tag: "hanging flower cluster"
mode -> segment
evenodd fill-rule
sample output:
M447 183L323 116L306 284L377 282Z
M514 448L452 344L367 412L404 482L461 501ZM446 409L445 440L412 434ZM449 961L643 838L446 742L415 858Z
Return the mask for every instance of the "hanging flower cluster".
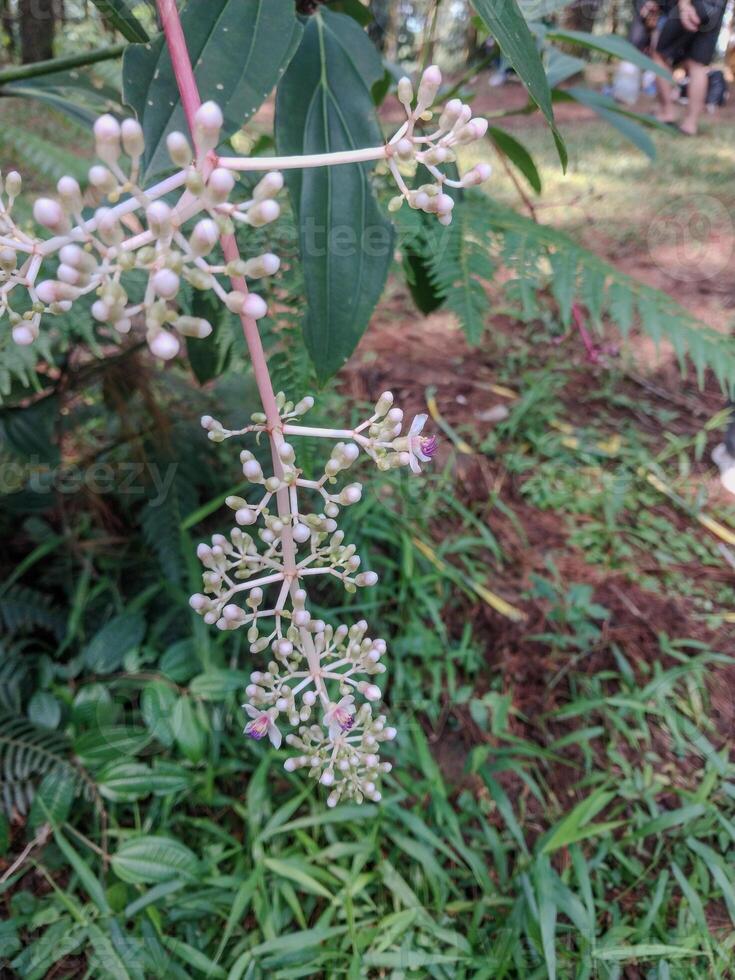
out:
M454 201L442 188L476 185L489 177L489 167L479 163L461 181L448 180L440 165L454 162L454 147L482 138L488 126L456 98L442 110L435 133L417 135L417 125L429 122L442 75L433 65L424 71L415 101L410 80L402 78L398 90L408 118L388 143L377 147L291 157L217 157L224 117L215 102L201 104L192 118L193 145L178 131L167 136L167 149L176 172L149 188L142 187L143 131L137 121L103 116L93 126L98 163L89 170L89 186L84 192L72 177L62 177L55 198L38 198L32 212L44 235L23 229L12 216L22 178L13 170L0 180L0 324L6 314L15 343L26 345L37 339L43 316L68 312L79 297L93 297L92 316L119 336L142 325L152 354L165 360L177 356L181 336L203 338L213 329L207 321L181 312L181 287L212 291L242 321L265 411L240 431L229 431L209 415L201 421L214 443L249 433L266 436L274 465L268 476L252 451L244 448L240 457L245 478L260 489L259 498L228 497L235 524L228 536L218 534L197 550L204 568L202 592L191 597L191 607L220 630L246 629L251 653L271 652L267 670L253 672L248 689L246 735L281 745L284 724L294 729L285 739L295 751L284 763L287 771L304 768L330 790L328 802L333 807L341 798L379 800L378 778L391 767L379 759L379 745L397 734L372 707L383 697L376 681L384 671L385 641L368 637L366 622L334 627L311 614L307 586L312 576L336 577L348 592L377 583L375 572L361 570L361 560L336 523L341 509L360 501L363 487L342 477L364 452L382 470L408 466L416 474L437 450L436 438L423 436L427 416L418 416L407 429L390 392L380 396L373 415L352 431L306 427L299 420L314 404L309 396L295 403L274 397L255 322L267 312L266 304L246 283L276 273L280 260L270 252L241 260L234 233L239 224L259 228L278 218L283 169L386 161L401 194L390 203L394 211L404 200L448 225ZM304 479L290 437L327 438L335 442L320 480ZM247 200L238 200L237 172L266 172ZM409 190L400 170L422 164L434 182ZM303 492L308 492L318 505L301 509Z
M372 705L381 699L381 689L375 682L384 672L385 640L369 638L365 621L334 627L311 614L306 586L314 576L336 577L348 592L377 583L376 573L361 570L361 560L336 523L341 509L361 500L361 483L347 481L344 476L364 452L383 470L409 465L415 472L437 452L437 438L421 435L427 416L418 416L404 435L403 411L393 405L392 393L382 394L372 415L353 430L315 428L301 424L298 419L314 405L310 396L293 405L280 393L277 399L281 427L271 434L275 450L273 474L267 476L250 449L240 453L243 474L259 491L258 501L234 496L226 498L236 524L227 537L217 533L209 544L199 544L198 555L204 567L202 592L191 597L192 608L221 630L246 629L251 652L257 654L269 649L272 657L265 670L252 672L245 709L250 718L244 732L257 740L267 736L275 747L281 746L283 724L298 729L285 739L297 752L285 761L287 771L303 768L331 790L327 802L333 807L341 798L379 800L378 779L391 765L379 760L379 744L396 736L383 715L374 716ZM303 478L291 439L314 436L335 441L320 479ZM201 420L212 441L268 432L263 415L255 414L249 427L230 431L208 415ZM316 507L304 511L301 498L307 492L316 502Z
M407 119L390 142L389 167L401 193L390 202L389 210L396 212L406 200L411 208L437 215L441 224L451 224L454 199L444 191L444 187L461 188L478 185L489 178L492 169L485 163L479 163L460 180L449 179L441 170L439 166L457 162L454 147L465 145L483 139L489 126L484 118L473 118L470 107L456 98L449 101L440 113L436 130L426 135L416 135L417 123L431 123L435 115L431 108L442 80L441 71L434 64L424 71L415 98L412 82L408 77L401 78L398 84L398 97L406 112ZM401 166L413 167L420 163L435 180L412 189L408 187L401 173Z

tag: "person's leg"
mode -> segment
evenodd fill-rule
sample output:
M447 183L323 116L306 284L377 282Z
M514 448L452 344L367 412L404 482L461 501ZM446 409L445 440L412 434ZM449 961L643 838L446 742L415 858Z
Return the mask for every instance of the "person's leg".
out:
M708 86L708 77L709 71L708 67L688 58L686 65L689 80L688 87L688 105L680 125L682 132L692 135L697 135L699 120L705 105Z
M659 76L656 76L656 82L659 107L657 114L659 121L667 123L675 121L676 117L675 98L675 91L674 86ZM668 70L672 67L658 51L652 51L651 56L656 62Z

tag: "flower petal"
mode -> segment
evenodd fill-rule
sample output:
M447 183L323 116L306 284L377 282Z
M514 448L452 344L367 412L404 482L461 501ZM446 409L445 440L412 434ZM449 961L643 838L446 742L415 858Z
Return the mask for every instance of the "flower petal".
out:
M415 453L412 452L410 455L410 467L414 474L420 474L421 470L418 459L416 457Z
M414 417L408 435L409 437L419 435L422 431L428 419L428 414L421 414Z
M274 748L278 749L282 742L282 734L276 725L271 721L268 726L268 736L270 741Z

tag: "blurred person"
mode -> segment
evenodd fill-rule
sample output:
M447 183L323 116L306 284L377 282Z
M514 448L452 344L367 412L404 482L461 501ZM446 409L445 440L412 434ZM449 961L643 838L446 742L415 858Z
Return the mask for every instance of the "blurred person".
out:
M685 135L695 136L698 131L699 120L704 109L709 83L709 68L716 50L720 29L723 21L727 0L679 0L676 8L672 9L659 34L652 56L660 64L670 69L680 65L684 66L688 75L688 106L677 128ZM657 83L660 106L658 117L660 121L674 125L676 121L675 90L671 83L659 78Z

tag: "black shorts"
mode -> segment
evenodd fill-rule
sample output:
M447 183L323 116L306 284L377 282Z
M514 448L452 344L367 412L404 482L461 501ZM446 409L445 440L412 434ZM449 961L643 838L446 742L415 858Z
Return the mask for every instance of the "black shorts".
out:
M695 32L686 30L683 26L676 10L672 11L661 31L657 45L657 52L668 62L677 65L688 59L708 67L713 60L724 15L726 4L723 3L721 10L707 21L703 22L699 30Z

